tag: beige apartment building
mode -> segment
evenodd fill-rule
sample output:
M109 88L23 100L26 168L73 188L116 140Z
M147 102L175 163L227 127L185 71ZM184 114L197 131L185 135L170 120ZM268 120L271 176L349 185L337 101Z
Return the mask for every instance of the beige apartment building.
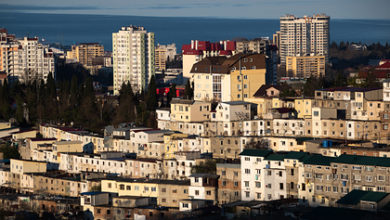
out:
M171 110L170 117L172 121L191 122L200 122L204 121L209 120L209 116L211 108L211 103L191 100L177 99L172 99L171 104Z
M268 47L271 43L269 39L270 38L257 38L250 40L244 39L240 39L236 41L236 53L254 53L265 54Z
M176 46L173 42L173 44L163 45L158 44L155 49L155 65L156 69L161 71L166 70L166 63L167 61L171 61L175 58L176 52Z
M216 172L220 177L218 180L218 204L222 205L223 204L229 203L241 200L241 170L240 163L217 163L216 168Z
M201 61L194 64L191 70L191 74L193 74L194 84L194 99L200 101L243 101L244 99L251 98L260 87L266 83L266 59L264 54L243 54L239 53L229 58L223 57L206 57Z
M286 76L291 77L307 78L314 77L320 78L321 77L325 77L325 66L326 68L325 56L287 56L286 59Z
M306 16L299 18L292 15L288 15L280 17L280 44L279 51L281 59L281 64L283 67L286 63L288 56L308 56L306 55L325 56L325 62L327 62L329 54L329 23L330 17L323 14L319 14L311 16Z
M117 178L115 179L106 179L101 181L102 192L118 193L119 196L132 196L149 197L156 198L158 206L175 207L179 207L179 201L184 199L188 199L188 189L190 185L190 181L176 180L145 179L127 179Z
M82 43L78 45L72 45L72 49L71 51L67 51L67 59L73 59L85 66L87 68L91 68L93 64L93 59L104 55L104 46L98 43Z
M387 158L371 157L344 154L336 158L320 156L313 156L303 161L304 165L299 168L303 174L299 179L299 198L308 201L309 205L317 206L315 205L336 206L336 201L354 189L367 191L390 192L390 183L389 185L390 176L388 171L390 166L390 159Z

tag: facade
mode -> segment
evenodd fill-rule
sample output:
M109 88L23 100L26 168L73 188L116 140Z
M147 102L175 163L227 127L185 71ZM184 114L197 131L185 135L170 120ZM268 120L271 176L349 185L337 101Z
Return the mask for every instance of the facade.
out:
M241 172L240 163L218 163L216 166L217 171L217 175L221 176L220 177L218 181L218 203L221 204L231 203L237 201L241 200Z
M281 61L281 65L285 67L288 56L306 56L308 55L325 56L325 62L328 63L329 49L329 23L330 17L325 15L315 15L311 17L305 16L301 18L296 17L292 15L288 15L280 17L280 45L279 49Z
M112 37L113 43L113 68L114 74L113 78L114 84L114 94L118 95L123 83L130 83L134 92L140 92L147 88L150 78L155 74L155 57L154 32L147 32L144 27L130 26L128 27L123 27L117 32L113 33Z
M266 54L268 48L271 43L269 39L270 38L257 38L250 40L243 39L241 40L237 40L236 43L236 53L253 53Z
M52 74L55 79L55 59L54 54L47 45L42 44L37 37L32 38L28 37L24 37L23 39L16 39L14 35L9 35L5 29L0 29L0 71L6 72L9 77L16 79L23 83L29 82L35 80L39 81L42 80L46 81L49 74Z
M80 63L86 67L88 68L92 67L94 58L104 56L104 46L98 43L82 43L78 45L72 45L72 47L71 51L67 51L66 59L73 59Z
M213 100L218 101L241 101L247 98L251 98L260 87L266 83L266 64L265 55L261 54L238 54L227 59L224 57L208 57L193 65L191 72L194 77L194 99L201 101L209 101Z
M286 59L286 76L291 77L307 78L314 77L320 78L325 76L325 56L287 56Z
M173 42L173 44L163 45L158 44L155 49L155 65L156 69L161 71L166 70L166 62L174 60L176 55L176 46Z
M212 43L208 41L204 41L192 40L191 44L187 44L182 46L183 63L183 77L192 81L193 79L193 75L191 71L194 64L200 61L204 58L209 57L222 56L229 57L235 54L236 46L236 41L223 41Z

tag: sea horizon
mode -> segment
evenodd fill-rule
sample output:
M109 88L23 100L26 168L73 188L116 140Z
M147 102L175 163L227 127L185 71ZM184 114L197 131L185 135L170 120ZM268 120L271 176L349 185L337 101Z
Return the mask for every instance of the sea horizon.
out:
M190 43L191 40L205 40L210 41L231 40L235 38L246 38L250 39L258 37L268 37L272 40L272 34L279 30L279 18L244 18L206 17L197 17L149 16L127 15L85 14L68 14L24 12L5 12L0 14L0 27L6 28L10 33L14 34L19 38L25 36L36 36L50 44L57 43L66 46L79 43L88 42L95 42L103 44L106 50L110 51L112 47L111 33L118 31L122 26L133 25L143 26L149 31L155 33L156 37L155 43L163 44L176 43L179 54L182 45ZM390 42L390 28L382 28L390 26L390 19L363 19L341 18L331 18L330 23L330 42L338 42L345 41L369 44L379 42L383 44ZM77 27L73 24L78 23Z

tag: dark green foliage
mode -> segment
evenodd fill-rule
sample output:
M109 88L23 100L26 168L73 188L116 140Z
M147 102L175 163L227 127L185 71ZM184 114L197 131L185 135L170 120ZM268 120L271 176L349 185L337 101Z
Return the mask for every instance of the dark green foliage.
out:
M114 120L114 124L116 125L123 122L134 122L136 117L135 112L135 101L134 94L132 90L131 84L123 84L120 91L119 100L119 106L118 106L116 115Z
M9 89L7 81L6 80L2 86L0 83L0 118L4 120L8 119L9 118L11 113L10 102L10 98Z
M185 85L184 95L186 99L192 99L194 94L193 88L194 84L193 81L191 86L190 80L187 80L186 87Z
M167 106L169 106L170 102L171 102L172 98L176 97L176 85L174 84L172 84L169 91L167 95Z
M158 106L157 105L157 96L156 91L157 87L156 84L155 77L154 74L151 78L146 95L145 100L147 104L147 110L151 111L155 111Z
M315 90L324 88L325 84L325 80L322 78L316 79L318 78L308 78L305 83L303 89L303 95L309 97L313 97L314 95Z
M20 155L17 148L8 144L3 144L1 145L0 146L0 152L4 153L3 154L4 159L19 159L20 157Z
M280 96L283 97L292 97L296 96L296 94L293 88L292 88L286 83L281 83L279 86L281 90L280 92Z
M194 173L201 173L216 174L216 161L209 159L211 160L206 160L203 164L202 161L199 165L193 166L191 172Z

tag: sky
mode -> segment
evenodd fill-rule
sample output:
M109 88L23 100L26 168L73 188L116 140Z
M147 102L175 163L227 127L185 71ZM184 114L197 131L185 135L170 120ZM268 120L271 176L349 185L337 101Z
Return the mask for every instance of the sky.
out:
M0 11L13 12L49 13L60 14L91 14L122 15L176 17L209 17L232 18L267 18L274 19L286 14L293 14L297 16L310 15L324 13L331 16L331 18L350 19L390 19L390 0L282 0L141 0L40 0L0 0Z

